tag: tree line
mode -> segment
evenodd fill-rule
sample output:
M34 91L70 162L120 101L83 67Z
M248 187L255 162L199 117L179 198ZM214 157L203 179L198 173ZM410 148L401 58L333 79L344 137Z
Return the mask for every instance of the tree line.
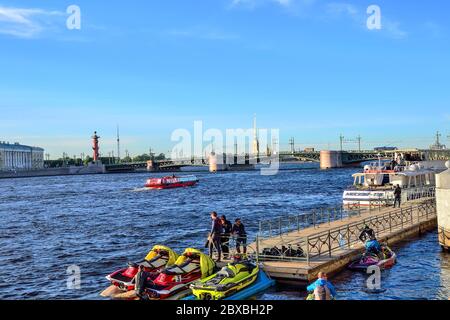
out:
M150 160L165 160L166 158L165 154L161 153L157 155L150 155L145 153L133 157L127 156L120 159L116 157L100 156L99 159L103 164L116 164L136 162L144 162ZM55 160L44 160L44 166L50 168L69 166L79 166L83 165L87 166L88 164L93 162L93 158L91 156L87 156L82 159L81 157L61 157Z

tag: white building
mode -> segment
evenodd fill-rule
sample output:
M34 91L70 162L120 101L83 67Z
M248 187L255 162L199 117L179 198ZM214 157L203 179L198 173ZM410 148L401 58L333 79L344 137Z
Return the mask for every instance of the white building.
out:
M6 142L0 142L0 171L21 170L39 169L44 167L44 149L38 147L34 147L22 145L18 143L11 144Z

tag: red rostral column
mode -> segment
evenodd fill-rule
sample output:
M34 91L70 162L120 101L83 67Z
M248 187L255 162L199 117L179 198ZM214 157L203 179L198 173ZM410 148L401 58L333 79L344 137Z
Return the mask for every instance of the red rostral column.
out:
M92 148L94 152L93 153L93 160L96 161L98 160L99 156L99 146L98 141L100 137L98 135L97 137L97 132L95 130L93 137L92 135L93 143L93 148Z

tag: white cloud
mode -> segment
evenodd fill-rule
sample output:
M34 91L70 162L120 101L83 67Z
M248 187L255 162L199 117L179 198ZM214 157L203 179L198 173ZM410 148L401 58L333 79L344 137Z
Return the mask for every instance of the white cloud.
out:
M49 17L61 16L65 13L57 11L49 11L41 9L31 8L24 8L4 7L0 6L0 34L5 34L16 37L25 38L32 38L40 34L50 26L50 22Z
M368 16L366 13L366 7L363 11L353 4L341 2L337 2L333 3L326 4L326 13L328 17L335 18L342 17L346 17L350 18L353 22L368 30L366 24ZM383 14L383 8L381 8L381 22L382 26L381 30L377 30L376 32L381 32L387 35L392 38L401 39L407 37L408 33L401 28L400 22L391 20L384 15Z
M294 2L311 2L315 0L232 0L231 5L232 7L243 6L252 9L262 5L270 3L277 4L283 7L287 7L291 6Z
M331 3L327 5L326 10L327 8L327 13L333 15L343 15L341 14L347 15L353 18L357 19L359 15L359 11L354 5L346 3Z
M442 28L436 23L432 21L426 21L423 26L425 30L428 34L430 36L433 38L439 38L443 35Z
M234 40L239 38L239 36L235 34L229 33L219 30L211 28L199 27L191 27L193 28L177 29L172 29L167 31L166 33L171 36L202 39L209 40Z
M389 19L385 19L383 20L382 21L382 29L386 30L388 34L392 37L397 39L401 39L407 37L408 33L405 31L401 29L400 24L399 22L393 21L387 20Z
M274 0L274 1L283 6L289 6L291 4L291 0Z

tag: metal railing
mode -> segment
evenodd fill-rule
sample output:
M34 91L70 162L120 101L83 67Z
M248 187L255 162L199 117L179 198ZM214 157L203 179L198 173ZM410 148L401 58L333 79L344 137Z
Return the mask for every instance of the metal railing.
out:
M347 205L339 206L340 207L314 209L307 213L300 213L296 215L287 215L272 219L264 220L259 222L258 234L261 239L277 236L281 236L286 233L297 231L297 232L310 227L316 227L321 224L340 220L349 219L367 212L379 212L384 208L394 203L394 201L390 199L384 199L381 198L377 199L369 200L369 205L362 205L360 201L354 201Z
M352 201L348 204L338 207L314 209L309 212L282 216L273 219L263 220L259 222L258 234L261 239L276 236L280 236L285 233L297 231L310 227L315 227L320 224L353 217L358 216L365 212L380 211L384 208L394 205L394 197L385 198L379 197L379 198L370 199L368 206L366 201ZM421 187L410 190L405 190L402 194L402 199L401 203L405 204L411 201L423 199L435 199L435 187Z
M421 199L431 198L435 198L435 187L416 187L418 188L409 189L402 192L402 202L404 203L410 201Z
M314 209L307 213L301 213L294 215L293 214L289 215L281 216L277 218L260 221L258 233L260 239L283 235L285 233L297 231L310 227L315 227L320 224L353 217L361 214L363 210L360 206L345 207L341 206L341 207L328 208Z
M275 241L270 241L272 248L264 248L264 238L257 237L255 248L248 249L249 254L255 254L257 260L299 260L309 262L314 259L325 257L331 257L334 252L345 249L349 249L355 244L360 243L359 236L365 225L373 229L377 235L403 229L436 216L436 206L434 201L430 200L421 204L397 209L358 221L334 228L305 237L300 237L284 234ZM302 255L293 255L290 248L303 253ZM278 250L278 254L271 254L270 249Z

